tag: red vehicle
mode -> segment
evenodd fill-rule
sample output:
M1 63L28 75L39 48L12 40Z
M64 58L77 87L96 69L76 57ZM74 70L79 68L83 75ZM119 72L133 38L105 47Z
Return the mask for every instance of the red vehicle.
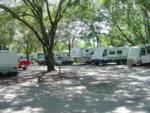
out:
M27 66L32 63L26 59L20 59L18 64L18 68L23 68L21 69L26 70Z

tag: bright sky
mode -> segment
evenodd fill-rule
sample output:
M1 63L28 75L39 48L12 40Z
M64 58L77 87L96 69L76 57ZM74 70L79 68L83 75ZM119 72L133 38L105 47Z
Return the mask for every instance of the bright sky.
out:
M54 3L58 2L60 0L49 0L49 2Z
M16 2L20 2L22 0L0 0L0 3L10 3L15 1ZM47 0L51 3L55 3L59 1L60 0Z

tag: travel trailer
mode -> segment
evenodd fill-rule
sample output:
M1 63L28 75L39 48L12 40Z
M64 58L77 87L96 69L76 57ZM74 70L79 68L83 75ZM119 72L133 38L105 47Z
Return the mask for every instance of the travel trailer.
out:
M13 52L6 50L0 50L0 73L3 74L7 74L16 75L18 70L17 67L18 61L18 57L16 53L14 52Z
M89 63L92 55L94 51L94 49L90 48L71 48L70 54L71 58L72 58L76 61L74 62L81 63Z
M72 58L79 58L83 56L83 49L81 48L71 48L70 55Z
M94 50L93 48L92 48L83 48L83 57L86 57L91 58L92 54L93 56Z
M128 47L102 47L100 48L96 48L94 51L94 53L91 58L91 63L97 65L101 64L106 65L104 64L109 63L113 62L119 64L126 64L127 60L128 52Z
M148 47L146 50L146 47L143 45L139 46L133 46L129 48L129 51L127 60L127 64L131 66L138 65L150 64L150 56L148 52L147 51Z

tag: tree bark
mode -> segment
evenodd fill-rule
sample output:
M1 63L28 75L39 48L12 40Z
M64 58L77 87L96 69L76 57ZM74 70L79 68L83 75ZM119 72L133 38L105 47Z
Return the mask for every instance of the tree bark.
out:
M70 55L71 48L71 44L70 40L68 45L69 57Z
M46 62L47 60L46 64L47 62L47 70L48 72L55 71L54 63L53 52L51 51L49 51L46 57ZM47 49L47 51L48 51L48 50Z

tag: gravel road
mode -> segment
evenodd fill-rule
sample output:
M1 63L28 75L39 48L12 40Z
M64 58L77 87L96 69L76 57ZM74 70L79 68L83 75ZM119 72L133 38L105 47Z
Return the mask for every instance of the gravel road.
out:
M92 66L88 65L78 66L62 66L60 71L68 76L75 76L75 77L55 79L47 75L44 81L40 83L37 83L37 78L28 79L20 82L16 82L10 81L10 84L0 84L0 113L150 113L150 71L149 67L129 67L125 65L115 65L111 64L106 66ZM34 73L35 74L41 70L46 70L46 67L42 66L33 65L28 68L28 71L20 71L18 77L22 78L29 77ZM6 81L12 80L11 76L10 78L5 78ZM20 79L13 79L17 81ZM2 78L0 81L4 81ZM58 67L55 68L58 69Z

